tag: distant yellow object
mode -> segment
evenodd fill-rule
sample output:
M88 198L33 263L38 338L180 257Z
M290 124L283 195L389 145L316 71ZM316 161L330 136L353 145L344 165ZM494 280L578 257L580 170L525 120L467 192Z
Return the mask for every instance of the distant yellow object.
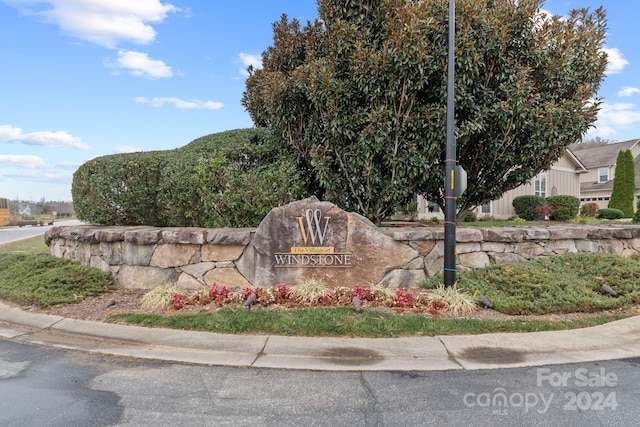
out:
M18 223L19 227L30 225L34 226L53 225L54 223L54 215L26 215L21 218Z
M9 224L10 220L9 200L5 198L0 198L0 226L4 226Z

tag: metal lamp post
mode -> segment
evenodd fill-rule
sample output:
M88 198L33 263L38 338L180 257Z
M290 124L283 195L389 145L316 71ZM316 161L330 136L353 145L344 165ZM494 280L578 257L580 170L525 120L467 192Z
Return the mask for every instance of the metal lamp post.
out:
M455 67L455 0L449 0L449 30L448 53L447 102L446 152L445 169L445 238L444 242L445 246L444 261L444 286L449 287L455 285L456 269L456 253L455 249L456 241L456 178L455 174L457 161L456 156L455 125L454 81Z

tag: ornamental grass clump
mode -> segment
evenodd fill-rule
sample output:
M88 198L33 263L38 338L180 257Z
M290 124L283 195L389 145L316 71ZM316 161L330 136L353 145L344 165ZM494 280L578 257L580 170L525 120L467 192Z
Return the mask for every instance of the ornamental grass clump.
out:
M388 287L384 285L380 284L375 284L370 287L372 296L375 299L392 299L395 295L394 291Z
M174 292L177 292L177 287L174 285L170 285L166 284L164 285L158 286L145 294L142 298L141 303L142 308L160 308L169 306L171 304Z
M314 278L306 280L300 284L292 288L292 295L293 299L301 303L308 304L312 304L318 301L322 296L327 294L329 290L325 282L320 279Z
M477 298L470 294L457 288L456 286L445 287L444 285L440 285L431 291L432 298L440 300L444 306L444 310L455 316L463 316L471 314L479 309L479 307L476 302Z

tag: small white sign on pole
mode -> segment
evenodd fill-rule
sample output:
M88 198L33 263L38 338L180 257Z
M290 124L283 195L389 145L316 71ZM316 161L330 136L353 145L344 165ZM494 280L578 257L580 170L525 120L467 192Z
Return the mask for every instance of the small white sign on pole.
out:
M454 187L454 197L461 197L467 187L467 174L465 170L458 164L455 169L454 178L455 182Z

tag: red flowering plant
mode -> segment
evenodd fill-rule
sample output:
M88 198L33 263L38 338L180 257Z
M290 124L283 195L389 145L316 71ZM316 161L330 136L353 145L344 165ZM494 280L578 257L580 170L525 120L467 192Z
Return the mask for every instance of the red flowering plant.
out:
M260 304L265 306L273 304L275 300L273 293L273 288L267 288L267 289L260 287L256 287L254 290L256 297L256 302Z
M208 295L211 301L215 303L218 306L223 306L227 301L231 292L230 288L224 286L220 287L215 281L214 283L208 290Z
M545 205L537 206L534 210L534 212L539 215L545 217L545 219L548 219L555 209L554 206L547 204L543 204Z
M444 313L460 314L478 309L475 296L456 290L421 289L417 288L407 289L390 289L382 285L363 286L358 285L353 288L341 286L330 288L316 278L297 286L282 284L267 288L259 287L246 287L239 291L234 291L227 287L214 282L212 287L200 289L191 294L187 295L179 291L172 291L170 302L170 306L177 310L189 306L214 304L219 307L229 304L238 304L245 305L250 298L249 309L254 303L263 306L275 305L286 308L325 306L340 306L345 307L354 306L354 300L358 303L358 311L363 308L388 307L395 311L422 313L432 315Z
M362 301L367 301L371 299L372 293L371 288L369 287L363 287L359 285L356 285L353 290L353 297L357 297L358 298Z
M336 291L332 290L329 290L319 297L319 301L318 302L320 305L327 306L335 305L336 301Z
M347 306L351 305L353 298L354 294L353 293L353 289L346 287L339 287L334 289L335 293L335 304L342 306Z
M210 304L212 300L211 298L207 292L203 292L200 296L200 304L204 306L205 306Z
M407 291L402 289L397 289L395 295L395 306L405 308L409 308L414 306L415 302L415 296L411 291Z
M241 299L242 301L246 301L249 296L256 293L254 289L249 287L245 287L247 288L243 288L241 294Z
M446 304L442 300L438 299L432 299L430 303L427 306L427 312L433 315L439 314L441 310L445 309L446 308Z
M291 286L283 284L277 284L273 292L274 302L275 304L279 304L286 305L290 302Z
M179 292L174 292L172 295L171 302L172 307L177 310L183 308L185 300L185 295Z

